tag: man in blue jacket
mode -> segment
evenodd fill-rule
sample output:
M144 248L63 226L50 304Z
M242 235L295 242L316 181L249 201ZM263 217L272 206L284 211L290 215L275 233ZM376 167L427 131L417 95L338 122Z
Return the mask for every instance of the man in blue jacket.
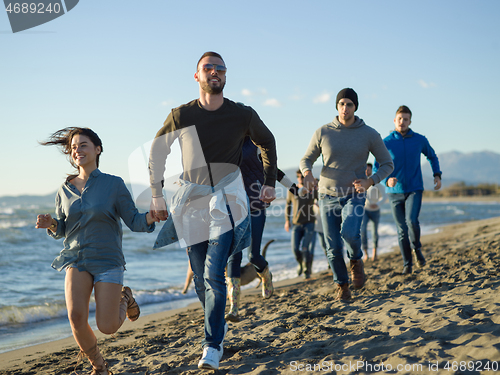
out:
M393 216L397 226L398 240L404 263L403 274L412 274L412 248L416 258L417 266L422 267L427 263L421 251L419 216L422 200L422 194L424 190L420 159L422 154L426 156L430 163L434 177L434 190L439 190L441 186L441 173L437 156L426 137L413 131L409 128L412 114L409 108L403 105L398 108L394 121L395 130L383 140L394 162L394 170L385 180L386 190L391 206Z

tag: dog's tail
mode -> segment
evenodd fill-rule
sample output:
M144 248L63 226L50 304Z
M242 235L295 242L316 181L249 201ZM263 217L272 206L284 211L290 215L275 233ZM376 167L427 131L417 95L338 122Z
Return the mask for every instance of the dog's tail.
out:
M266 258L266 256L267 250L270 244L276 240L273 239L271 240L269 240L264 246L262 250L262 252L261 252L263 257Z
M267 242L262 249L261 253L265 260L266 256L267 250L270 244L274 242L276 240L272 239ZM259 278L259 282L256 288L259 288L262 282L261 278L260 280Z

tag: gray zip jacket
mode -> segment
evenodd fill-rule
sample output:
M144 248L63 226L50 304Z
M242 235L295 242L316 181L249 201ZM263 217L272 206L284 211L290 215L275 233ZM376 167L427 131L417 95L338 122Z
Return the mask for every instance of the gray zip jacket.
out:
M376 184L388 176L394 169L393 161L379 133L374 129L366 125L363 120L356 116L353 124L348 127L341 124L336 116L331 123L324 125L315 131L305 154L300 163L300 168L303 174L308 170L312 171L313 164L321 154L323 158L323 166L319 181L319 193L342 197L355 193L353 182L357 179L365 179L366 164L370 152L373 154L380 166L376 173L371 177Z

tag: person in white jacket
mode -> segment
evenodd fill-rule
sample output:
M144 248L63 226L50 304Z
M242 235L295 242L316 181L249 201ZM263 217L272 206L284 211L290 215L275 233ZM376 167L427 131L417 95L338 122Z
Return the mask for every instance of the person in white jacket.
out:
M371 222L372 240L373 246L371 260L374 261L377 259L378 238L378 227L380 219L380 206L383 202L385 198L384 187L378 183L368 188L366 193L365 210L363 220L361 226L361 236L362 248L364 255L363 259L366 261L368 258L368 235L367 231L368 223ZM373 172L372 171L373 166L371 163L367 163L366 174L367 177L371 177Z

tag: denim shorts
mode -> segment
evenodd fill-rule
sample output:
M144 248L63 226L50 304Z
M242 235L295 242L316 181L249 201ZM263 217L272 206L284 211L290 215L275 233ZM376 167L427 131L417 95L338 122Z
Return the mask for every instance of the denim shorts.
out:
M94 280L93 282L94 286L97 282L103 282L112 283L116 284L123 285L125 266L119 266L106 271L102 273L94 274L92 275ZM71 265L67 268L73 267L77 267L74 265Z

